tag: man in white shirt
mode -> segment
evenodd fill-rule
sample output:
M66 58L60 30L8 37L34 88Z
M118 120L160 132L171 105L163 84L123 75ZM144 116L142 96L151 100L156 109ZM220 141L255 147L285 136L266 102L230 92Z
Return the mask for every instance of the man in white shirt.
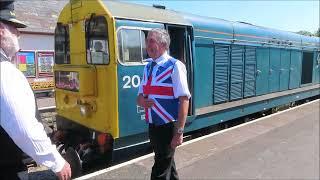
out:
M167 52L170 45L170 37L166 30L160 29L153 29L148 34L146 42L147 52L151 58L146 60L149 62L144 69L142 81L140 85L137 100L138 105L145 108L146 120L149 125L149 136L151 145L155 153L155 160L151 174L151 179L178 179L178 174L175 167L174 156L175 148L183 143L183 133L188 111L189 99L191 96L188 87L186 69L184 64L180 61L169 56Z
M54 171L60 180L66 180L71 178L71 169L69 163L64 160L46 134L41 123L39 123L35 116L35 99L31 88L22 72L17 69L10 61L15 55L19 48L18 40L19 32L16 28L22 28L27 26L15 18L13 1L0 1L0 40L1 44L0 49L0 64L1 71L0 98L1 102L0 111L1 116L0 123L0 179L18 179L17 172L21 171L23 167L21 153L21 149L23 151L31 157L38 163L46 166Z

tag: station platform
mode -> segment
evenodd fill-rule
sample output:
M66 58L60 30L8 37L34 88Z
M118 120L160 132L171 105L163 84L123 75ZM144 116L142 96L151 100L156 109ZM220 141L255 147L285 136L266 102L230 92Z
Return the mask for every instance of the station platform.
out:
M177 148L175 156L176 164L180 179L319 179L319 117L320 101L316 100L297 107L296 107L268 116L234 127L201 137L187 142ZM91 179L150 179L151 168L153 164L153 154L149 154L133 160L77 178L78 180Z

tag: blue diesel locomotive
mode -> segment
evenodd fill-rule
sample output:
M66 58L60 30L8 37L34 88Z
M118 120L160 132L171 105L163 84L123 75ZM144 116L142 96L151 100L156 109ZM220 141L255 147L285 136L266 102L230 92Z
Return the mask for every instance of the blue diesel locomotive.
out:
M57 116L57 123L60 136L60 141L76 151L84 164L97 157L103 158L108 153L128 147L148 142L147 129L145 121L144 109L136 105L136 97L147 55L145 41L148 31L153 28L162 28L167 30L171 37L170 55L186 64L189 87L192 94L186 127L186 131L189 132L276 107L319 95L320 57L320 38L303 36L298 34L258 26L242 22L233 22L215 18L204 17L153 7L110 1L91 0L91 1L71 0L61 12L55 32L55 49L56 53L54 70L55 76ZM103 44L102 52L95 51L94 46L98 42ZM82 152L95 152L87 154Z

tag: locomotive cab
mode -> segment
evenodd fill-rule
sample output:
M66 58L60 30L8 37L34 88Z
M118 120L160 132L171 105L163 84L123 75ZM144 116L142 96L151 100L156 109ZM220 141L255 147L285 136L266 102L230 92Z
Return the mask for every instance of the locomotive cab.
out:
M114 40L114 28L113 19L108 11L105 10L101 1L70 1L62 11L59 18L55 31L55 63L54 67L57 117L56 115L57 130L53 136L54 142L58 145L60 152L66 156L70 161L75 176L80 175L81 171L91 170L95 167L104 166L111 162L113 143L113 139L118 136L117 121L117 98L116 66L114 49L110 42Z
M148 31L154 28L160 28L167 29L172 39L169 52L172 56L186 64L190 91L192 92L193 82L193 76L192 65L193 55L192 51L193 47L192 30L191 25L180 19L170 22L177 14L171 14L164 10L158 10L162 13L168 13L161 22L152 22L152 11L159 11L155 8L143 7L133 5L127 6L123 3L95 0L97 1L88 1L74 0L67 4L60 14L55 33L55 49L56 53L54 66L57 116L56 115L57 131L53 138L56 143L61 145L61 152L73 161L80 161L74 163L74 167L82 166L83 171L90 170L100 164L105 167L111 160L113 152L148 141L147 128L144 118L143 108L137 106L135 101L139 85L141 81L143 68L146 64L145 60L148 56L145 49L145 41ZM126 10L134 10L137 17L132 17ZM192 103L190 100L189 116L193 113ZM147 10L151 16L145 17ZM79 158L74 158L76 153ZM146 17L146 21L140 20Z

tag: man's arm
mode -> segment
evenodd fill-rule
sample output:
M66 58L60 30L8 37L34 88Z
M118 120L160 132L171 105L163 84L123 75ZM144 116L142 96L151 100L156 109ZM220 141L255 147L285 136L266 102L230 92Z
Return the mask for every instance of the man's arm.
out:
M171 147L174 148L182 144L183 140L183 132L178 132L179 129L183 131L185 124L188 112L189 104L189 99L191 95L188 88L187 79L187 74L186 69L183 63L179 61L177 61L174 68L172 76L174 91L175 97L179 98L178 117L175 128L176 128L176 131L171 143Z
M176 122L175 129L175 133L173 138L171 142L171 146L172 148L176 148L178 146L182 144L183 140L183 133L177 131L180 129L184 129L187 116L188 112L189 102L189 98L186 96L182 96L180 97L179 98L179 106L178 117L178 121Z
M61 172L63 176L58 178L62 179L66 179L71 177L71 170L69 165L61 156L46 134L42 125L35 117L35 102L33 93L27 81L21 72L9 66L6 69L2 66L1 79L1 122L0 124L19 148L34 159L38 163L47 166L56 173Z
M182 96L180 97L179 98L179 106L178 117L178 121L176 127L176 129L184 129L185 124L188 112L189 102L189 98L186 96Z

